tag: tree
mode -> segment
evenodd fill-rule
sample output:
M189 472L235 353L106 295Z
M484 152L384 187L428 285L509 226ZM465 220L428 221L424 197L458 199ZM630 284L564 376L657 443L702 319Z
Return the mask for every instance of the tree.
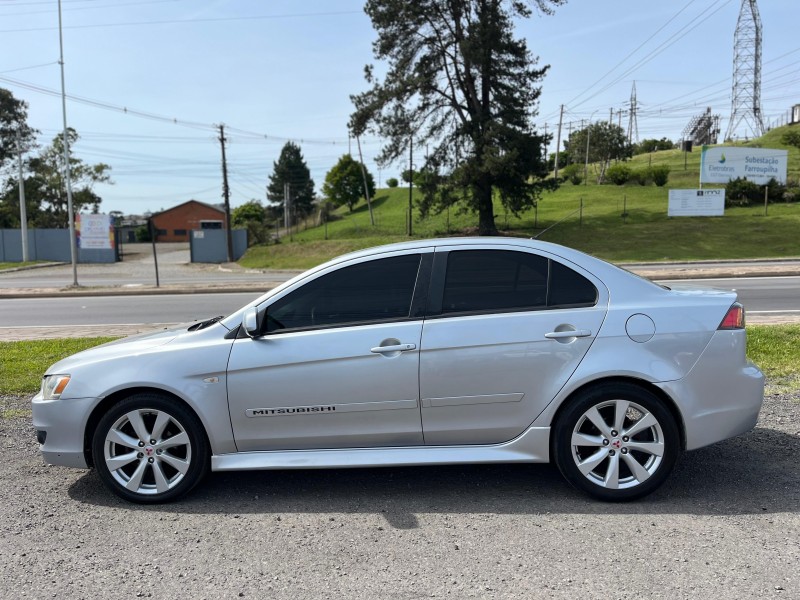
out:
M299 146L290 141L284 145L277 161L273 163L273 171L269 178L269 183L267 187L267 197L269 201L280 204L284 202L284 185L289 183L292 205L297 214L306 216L312 212L315 196L314 183L311 178L309 169L304 159Z
M6 163L17 156L17 140L19 135L23 150L29 150L33 145L37 131L27 126L27 103L21 100L16 99L10 91L0 88L0 170L4 167Z
M247 229L249 245L262 244L267 243L269 236L269 229L266 220L267 213L263 206L258 200L253 199L233 209L231 216L231 222L234 227Z
M370 65L364 70L371 89L352 98L355 108L349 126L356 135L370 128L388 140L378 159L384 165L405 157L410 143L430 146L426 164L434 172L441 172L453 189L464 190L460 195L445 194L441 197L451 203L455 197L478 215L478 232L483 235L496 234L493 206L495 190L506 209L515 214L537 202L543 189L555 187L554 180L543 181L547 173L543 150L546 137L537 133L532 124L541 90L537 85L549 67L537 68L524 39L514 38L514 20L532 16L533 7L546 14L566 0L478 0L367 0L365 9L378 33L373 48L375 58L389 63L384 81L377 80ZM436 210L444 209L442 202L437 202Z
M63 138L58 136L36 156L28 161L27 168L30 174L25 180L26 205L30 223L38 227L51 227L64 228L68 227L67 193L64 178L64 153ZM87 210L96 213L99 209L102 198L94 192L94 185L98 183L112 183L109 173L111 167L103 163L89 165L72 155L72 150L79 137L75 130L70 128L67 133L70 150L70 170L74 213ZM0 201L0 207L5 207L2 212L6 215L19 207L19 196L16 182L12 180L7 183Z
M572 132L565 143L567 150L577 163L585 163L587 155L587 140L588 142L588 162L595 163L599 166L598 182L603 183L605 176L605 172L612 159L623 160L631 157L632 151L624 131L621 127L607 121L600 121L591 124L585 128Z
M364 184L361 163L354 160L350 154L344 154L337 163L326 175L322 193L337 206L347 205L350 212L352 212L359 199L364 196ZM374 196L375 185L373 175L364 167L366 174L368 191L370 198Z
M633 146L633 154L640 154L673 149L676 147L674 143L665 137L662 137L660 140L656 139L645 139Z

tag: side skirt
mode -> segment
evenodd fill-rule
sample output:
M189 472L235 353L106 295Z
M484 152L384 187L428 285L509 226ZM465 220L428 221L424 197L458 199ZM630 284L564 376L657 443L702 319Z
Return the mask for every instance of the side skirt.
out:
M362 468L388 466L404 466L493 463L514 463L519 462L544 463L549 462L550 427L531 427L515 439L500 444L472 446L428 446L307 450L265 451L231 453L211 456L211 471L265 470L341 468Z

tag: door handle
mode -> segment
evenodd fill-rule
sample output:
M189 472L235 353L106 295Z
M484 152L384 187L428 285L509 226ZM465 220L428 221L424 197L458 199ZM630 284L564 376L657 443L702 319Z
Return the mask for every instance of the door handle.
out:
M592 335L590 330L580 329L582 330L576 330L556 331L545 334L545 338L552 339L558 339L578 337L588 337Z
M379 346L371 348L371 353L380 353L403 352L413 350L416 348L416 345L412 343L405 343L407 344L402 344L383 346Z

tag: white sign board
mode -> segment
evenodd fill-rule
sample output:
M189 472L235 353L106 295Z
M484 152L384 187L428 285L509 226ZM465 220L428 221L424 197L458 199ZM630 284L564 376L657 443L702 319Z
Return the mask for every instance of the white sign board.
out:
M724 216L725 189L669 189L668 216Z
M89 214L79 213L77 219L78 247L85 249L112 249L114 246L114 230L111 217L104 214Z
M765 185L773 178L782 184L786 184L788 157L788 150L726 146L708 147L702 146L700 183L726 183L730 180L740 177L760 185Z

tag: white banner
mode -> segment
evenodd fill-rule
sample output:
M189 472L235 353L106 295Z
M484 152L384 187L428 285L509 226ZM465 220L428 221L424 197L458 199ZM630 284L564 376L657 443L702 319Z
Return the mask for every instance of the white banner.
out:
M708 147L702 146L700 183L726 183L730 180L740 177L760 185L765 185L773 178L785 185L787 176L788 150L724 146Z
M724 216L725 189L669 189L668 216Z
M85 249L112 249L114 246L114 229L111 216L103 214L87 214L79 213L77 216L77 225L78 247Z

